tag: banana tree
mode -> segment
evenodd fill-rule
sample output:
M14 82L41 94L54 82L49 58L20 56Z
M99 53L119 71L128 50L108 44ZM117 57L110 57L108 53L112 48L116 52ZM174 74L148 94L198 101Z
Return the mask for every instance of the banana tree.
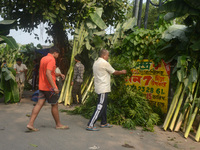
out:
M181 84L184 88L176 87L181 92L177 93L177 91L174 96L174 100L171 105L164 124L163 127L165 131L169 126L170 130L174 131L174 126L176 121L175 131L180 130L183 123L182 131L186 133L184 133L185 138L187 138L189 134L196 116L199 111L200 106L199 105L200 101L199 97L200 97L199 93L200 71L199 65L200 37L199 38L200 30L200 1L196 0L172 0L163 5L163 9L169 12L168 13L165 19L173 19L177 17L181 17L185 18L184 20L185 26L176 25L170 28L164 32L163 37L168 43L164 48L160 50L160 55L166 56L164 59L169 62L177 62L173 72L177 74L178 81L178 85ZM200 124L195 137L195 141L199 141L200 135ZM183 108L181 106L184 101Z
M9 31L14 24L15 24L15 20L2 20L4 21L0 21L0 44L4 43L8 44L11 48L16 49L18 49L18 45L13 37L9 36L7 36L9 33Z
M18 45L14 39L13 37L7 36L9 33L9 31L15 23L15 20L2 20L4 21L0 21L0 46L1 44L0 53L2 58L7 61L8 65L10 65L10 67L6 66L1 66L0 73L1 74L0 79L0 97L3 97L4 95L4 102L6 103L10 102L11 103L15 103L19 101L19 93L15 79L15 70L11 68L11 64L13 64L14 63L15 53L18 53ZM6 42L6 46L2 44Z

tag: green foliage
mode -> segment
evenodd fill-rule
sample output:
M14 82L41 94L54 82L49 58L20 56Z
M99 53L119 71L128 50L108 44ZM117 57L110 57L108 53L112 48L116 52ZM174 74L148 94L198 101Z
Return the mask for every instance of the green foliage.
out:
M133 61L138 59L142 60L145 58L152 59L155 63L156 64L160 62L161 58L159 56L158 58L157 51L165 44L161 39L161 33L157 30L139 29L136 28L134 31L127 36L126 37L122 42L122 44L114 49L115 55L120 55L122 52L122 59L126 60L128 59Z
M2 44L0 47L0 60L2 61L6 60L8 68L9 67L13 67L14 63L15 63L16 59L17 58L22 55L20 54L19 49L12 49L10 46Z

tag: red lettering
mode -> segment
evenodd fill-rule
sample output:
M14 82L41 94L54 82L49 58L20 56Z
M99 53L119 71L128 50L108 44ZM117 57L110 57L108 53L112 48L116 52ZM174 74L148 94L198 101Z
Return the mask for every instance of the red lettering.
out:
M155 68L155 64L153 64L154 69L157 70L159 70L157 69L161 67L161 64L158 64Z
M141 83L141 80L142 76L132 76L131 79L134 83L135 82Z
M145 76L144 75L143 80L146 80L145 85L145 86L149 85L149 83L152 78L152 76Z
M146 96L147 99L150 100L152 99L152 93L147 93Z

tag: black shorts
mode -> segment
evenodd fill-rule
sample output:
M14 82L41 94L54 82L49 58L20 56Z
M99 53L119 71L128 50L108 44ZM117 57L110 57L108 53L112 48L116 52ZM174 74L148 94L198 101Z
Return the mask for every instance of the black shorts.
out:
M57 94L53 91L43 91L39 90L39 93L38 100L42 99L46 99L49 104L56 104L57 103L59 98L59 94Z

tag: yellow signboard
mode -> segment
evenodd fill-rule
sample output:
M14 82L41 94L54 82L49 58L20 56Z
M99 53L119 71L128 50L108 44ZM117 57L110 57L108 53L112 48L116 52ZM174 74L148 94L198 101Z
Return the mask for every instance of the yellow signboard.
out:
M147 99L151 102L150 103L155 105L159 107L161 107L162 110L165 114L167 112L168 102L169 83L170 73L170 65L165 63L163 60L162 60L160 64L158 64L155 68L155 65L153 61L146 59L142 61L138 60L137 63L136 67L131 70L132 71L132 75L131 77L127 77L126 81L126 85L132 85L136 86L137 89L145 94Z

